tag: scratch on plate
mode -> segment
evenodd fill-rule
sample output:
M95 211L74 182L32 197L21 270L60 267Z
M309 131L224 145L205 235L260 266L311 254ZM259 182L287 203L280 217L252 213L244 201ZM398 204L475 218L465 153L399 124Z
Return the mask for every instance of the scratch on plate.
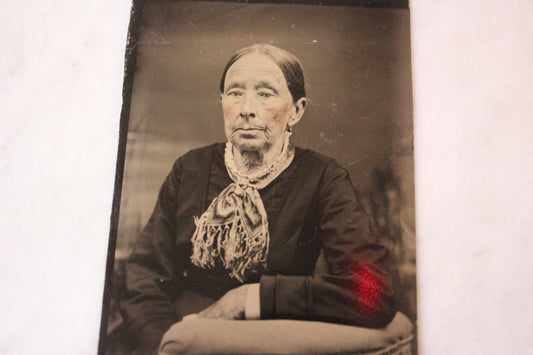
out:
M170 42L170 41L166 39L166 38L155 32L151 30L147 31L152 34L154 36L160 40L155 40L154 43L159 44L169 44Z

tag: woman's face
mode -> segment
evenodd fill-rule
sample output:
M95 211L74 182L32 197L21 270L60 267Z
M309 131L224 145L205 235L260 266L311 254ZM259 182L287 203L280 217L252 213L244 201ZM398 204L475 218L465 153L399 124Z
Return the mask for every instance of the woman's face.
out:
M267 56L256 52L245 55L236 61L229 69L226 74L224 86L224 91L221 96L221 100L224 118L226 138L240 151L257 151L263 156L271 151L279 152L283 144L288 125L293 125L298 113L299 107L294 102L281 69Z

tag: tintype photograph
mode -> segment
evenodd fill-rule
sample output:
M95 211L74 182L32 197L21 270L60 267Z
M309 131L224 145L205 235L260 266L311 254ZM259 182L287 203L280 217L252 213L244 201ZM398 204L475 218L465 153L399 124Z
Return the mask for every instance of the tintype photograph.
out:
M103 354L417 354L416 250L415 243L413 132L409 11L407 1L197 1L137 0L133 1L126 55L121 127L99 351Z

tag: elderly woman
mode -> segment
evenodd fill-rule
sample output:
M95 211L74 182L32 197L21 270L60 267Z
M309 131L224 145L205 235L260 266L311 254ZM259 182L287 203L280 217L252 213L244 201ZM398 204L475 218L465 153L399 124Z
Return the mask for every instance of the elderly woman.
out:
M227 319L290 319L315 320L369 327L381 327L389 323L396 313L397 273L387 251L376 242L370 231L368 218L356 197L347 172L334 160L310 150L292 146L291 139L293 127L302 117L307 105L302 68L298 59L286 51L270 45L253 45L237 52L226 65L220 84L221 98L227 142L193 150L178 159L162 186L155 209L143 232L136 241L132 258L127 267L127 296L122 305L123 314L132 329L137 332L141 353L155 352L163 334L186 315L193 314L200 318ZM327 266L319 273L315 269L322 250Z

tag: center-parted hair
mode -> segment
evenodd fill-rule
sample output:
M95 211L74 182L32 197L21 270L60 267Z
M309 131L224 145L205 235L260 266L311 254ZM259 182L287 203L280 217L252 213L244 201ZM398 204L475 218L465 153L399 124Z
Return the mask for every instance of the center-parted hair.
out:
M263 54L272 59L275 64L279 67L283 74L294 102L306 96L304 78L302 66L298 58L290 52L269 44L255 44L241 49L234 54L227 63L222 75L220 86L220 92L223 94L226 75L230 67L238 60L242 57L248 54L255 53Z

